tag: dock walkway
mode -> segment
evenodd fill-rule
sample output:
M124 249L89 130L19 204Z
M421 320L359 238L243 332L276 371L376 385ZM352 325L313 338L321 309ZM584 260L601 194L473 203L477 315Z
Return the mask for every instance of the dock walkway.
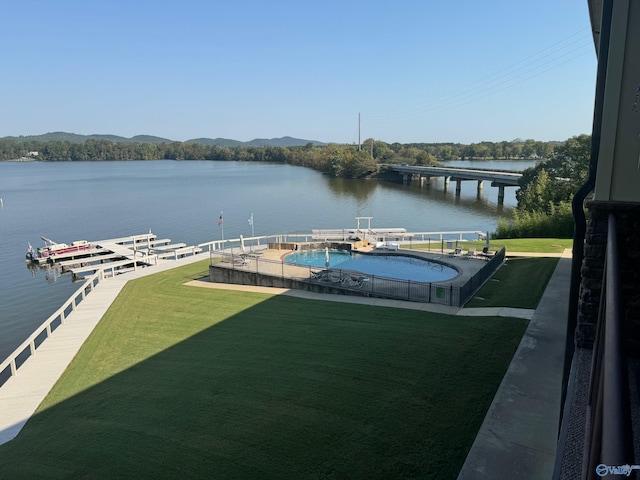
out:
M70 266L74 266L84 264L99 262L103 262L107 260L112 260L117 259L122 257L114 253L108 254L100 254L84 258L68 260L58 261L57 260L56 265L60 266L64 271Z
M106 273L110 271L112 276L122 272L122 269L131 269L135 270L138 266L146 266L151 265L151 263L142 259L125 259L127 260L114 261L106 263L87 265L68 269L67 271L71 272L74 278L78 278L80 274L91 273L101 270Z
M91 242L94 248L84 251L58 255L50 258L54 265L58 265L66 272L71 272L75 280L85 273L92 273L100 270L112 276L130 271L145 266L154 265L172 257L176 259L181 256L199 253L203 250L197 247L189 247L184 243L171 244L171 239L157 239L153 233Z
M510 479L550 479L553 473L558 437L562 375L568 311L568 294L571 263L571 251L567 248L559 261L489 409L459 475L457 480Z

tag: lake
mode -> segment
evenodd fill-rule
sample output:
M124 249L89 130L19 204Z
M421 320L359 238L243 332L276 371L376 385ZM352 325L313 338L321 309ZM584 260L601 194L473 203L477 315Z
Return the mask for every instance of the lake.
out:
M0 356L3 360L80 286L67 275L56 278L45 270L28 268L24 260L29 242L34 248L43 245L42 236L61 243L83 240L93 241L152 232L162 238L190 245L221 239L222 229L218 224L219 212L224 211L224 238L252 235L248 218L253 212L255 236L281 233L307 233L314 229L355 228L357 216L372 216L372 228L403 227L410 231L462 230L494 231L501 216L510 217L515 203L515 188L506 188L505 206L497 206L497 189L487 185L478 196L475 181L463 182L461 196L455 197L455 187L444 193L442 178L429 189L374 180L335 179L304 167L242 162L182 161L156 161L98 162L0 162ZM515 166L504 162L466 162L457 166L522 170L534 162L515 162Z

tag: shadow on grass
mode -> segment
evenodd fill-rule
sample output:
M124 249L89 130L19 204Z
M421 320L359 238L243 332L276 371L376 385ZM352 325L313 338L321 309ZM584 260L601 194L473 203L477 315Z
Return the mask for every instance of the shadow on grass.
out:
M0 447L0 478L257 478L455 478L527 324L516 319L450 317L413 311L185 287L176 283L178 276L160 274L129 283L37 412L16 439Z

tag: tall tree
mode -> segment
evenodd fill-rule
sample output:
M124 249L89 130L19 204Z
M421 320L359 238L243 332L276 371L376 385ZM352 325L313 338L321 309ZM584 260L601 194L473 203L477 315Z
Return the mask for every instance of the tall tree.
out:
M539 211L548 209L550 203L556 205L571 199L573 195L585 181L588 173L591 139L589 135L580 135L569 139L561 145L556 148L548 160L541 162L534 167L524 171L520 183L520 188L516 193L519 209L529 211ZM545 204L542 208L541 203Z

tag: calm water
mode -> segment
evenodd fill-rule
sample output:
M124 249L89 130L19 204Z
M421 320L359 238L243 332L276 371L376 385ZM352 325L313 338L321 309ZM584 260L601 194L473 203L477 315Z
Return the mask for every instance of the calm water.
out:
M133 162L31 163L0 162L0 196L3 204L0 208L0 358L4 358L67 299L79 286L66 275L55 280L44 270L27 268L24 257L29 241L34 247L42 246L41 236L66 243L78 240L92 241L144 233L151 230L160 237L191 245L221 238L221 228L217 224L220 211L224 211L224 238L252 235L248 219L253 211L255 234L306 233L315 228L354 228L356 216L372 216L372 228L403 227L410 231L458 230L495 230L499 216L509 216L515 203L515 189L507 189L504 207L497 208L497 189L486 186L478 197L475 182L463 182L461 197L455 197L452 189L445 193L442 189L442 179L429 190L387 182L335 179L301 167L248 163L196 161L131 161ZM491 162L466 162L465 165L491 166Z
M457 270L442 264L402 255L367 255L337 251L329 251L329 267L356 271L361 273L397 279L424 282L437 282L449 280L459 275ZM285 261L300 265L326 267L326 252L321 250L295 252L287 256Z
M285 257L285 261L292 264L315 267L335 267L351 258L351 253L343 250L329 250L327 253L325 250L307 250L291 253ZM328 262L327 259L327 254L328 252Z

